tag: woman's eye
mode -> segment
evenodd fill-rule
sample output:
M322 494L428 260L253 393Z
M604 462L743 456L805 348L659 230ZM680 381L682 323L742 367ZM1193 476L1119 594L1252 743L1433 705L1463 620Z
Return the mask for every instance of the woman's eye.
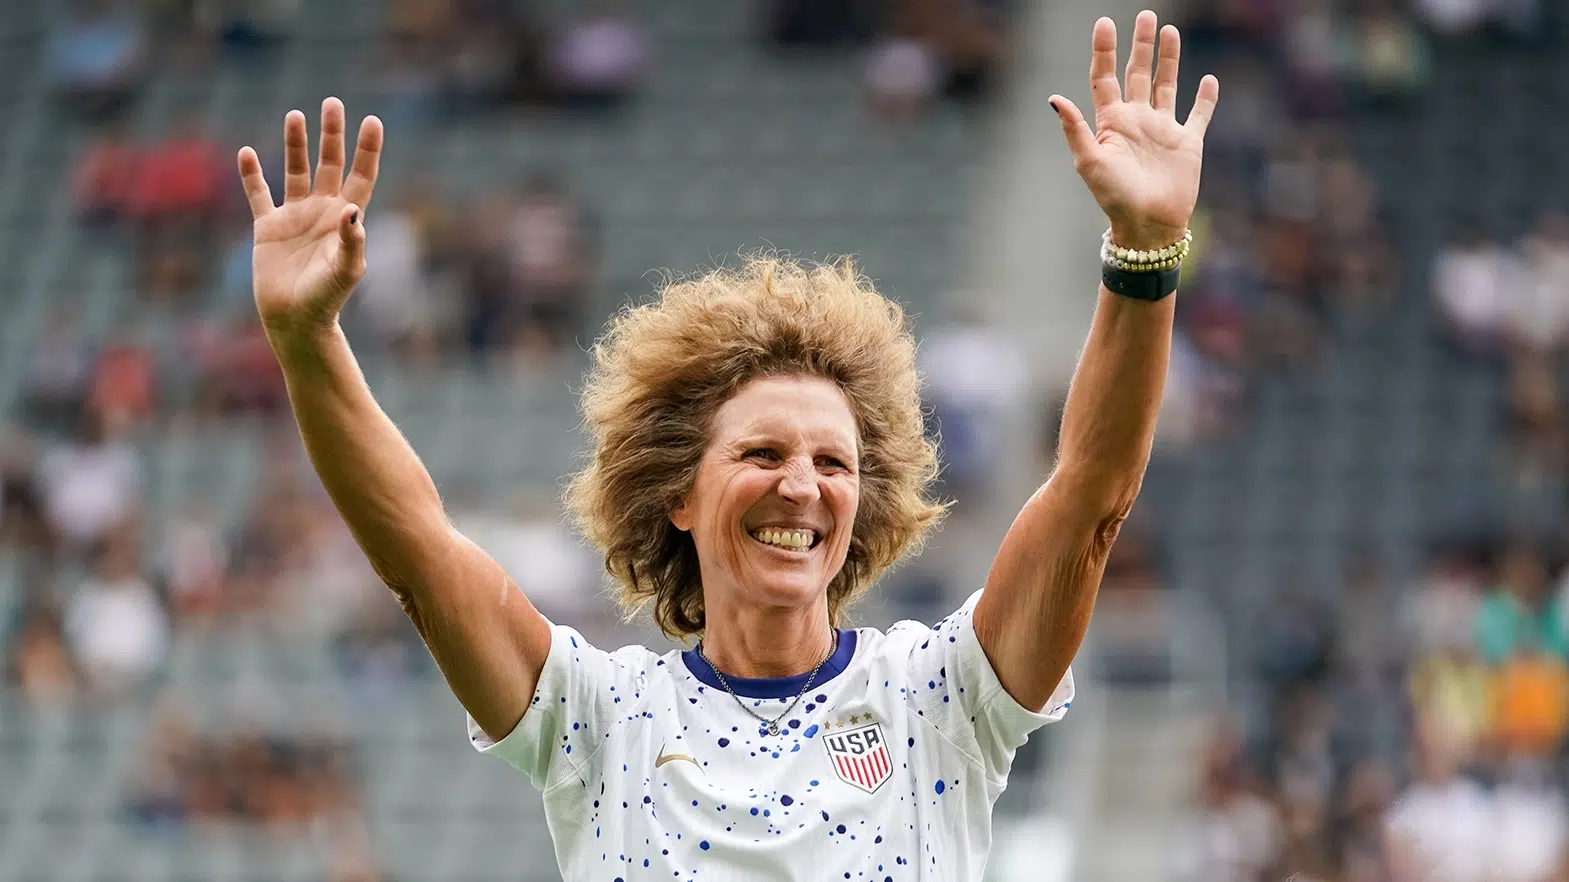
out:
M768 448L756 448L748 451L744 454L744 458L751 459L763 459L771 461L776 461L779 457L775 450Z
M842 460L831 456L822 456L817 458L818 466L836 469L848 469Z

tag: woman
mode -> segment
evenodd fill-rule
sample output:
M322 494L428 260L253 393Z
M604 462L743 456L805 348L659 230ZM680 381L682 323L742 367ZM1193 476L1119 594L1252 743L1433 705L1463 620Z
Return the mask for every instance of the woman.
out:
M1074 693L1069 665L1084 635L1107 554L1143 480L1169 352L1176 274L1197 192L1204 132L1218 96L1218 82L1206 76L1187 124L1175 121L1178 33L1166 26L1156 71L1156 17L1138 16L1124 93L1115 73L1116 29L1107 18L1095 23L1091 75L1098 134L1066 98L1052 97L1081 175L1111 220L1096 317L1066 407L1058 467L1008 531L984 588L935 629L905 622L886 632L840 629L844 608L934 525L943 510L924 495L934 473L934 450L922 435L911 339L900 311L850 270L762 260L667 286L658 302L622 313L598 345L583 402L594 445L590 466L574 480L568 500L630 604L651 604L657 623L674 638L698 637L694 649L658 656L639 646L607 654L541 616L488 556L452 528L422 463L371 398L336 319L365 266L364 210L375 182L383 129L367 117L345 181L344 112L336 98L324 101L318 171L311 182L304 115L287 115L284 205L275 207L253 149L239 152L240 173L255 216L255 294L313 464L367 556L401 601L467 712L473 744L527 772L543 793L559 862L566 878L980 879L990 839L990 813L1016 749L1034 728L1061 717Z

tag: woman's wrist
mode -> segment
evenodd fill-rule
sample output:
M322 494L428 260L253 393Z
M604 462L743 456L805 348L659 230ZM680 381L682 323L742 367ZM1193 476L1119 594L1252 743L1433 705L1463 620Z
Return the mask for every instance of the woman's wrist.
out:
M1150 223L1118 223L1114 221L1110 224L1112 244L1121 248L1143 251L1156 251L1175 244L1183 238L1189 229L1186 223L1178 226Z
M325 350L335 345L340 345L346 341L336 317L325 320L314 320L282 322L264 322L263 328L270 346L282 366L287 369L291 364L309 364L319 361Z

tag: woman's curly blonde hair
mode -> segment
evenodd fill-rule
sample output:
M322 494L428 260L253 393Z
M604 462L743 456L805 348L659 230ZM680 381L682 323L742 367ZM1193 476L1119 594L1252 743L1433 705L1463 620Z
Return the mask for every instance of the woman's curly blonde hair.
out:
M678 640L704 631L705 614L698 558L693 538L669 520L693 487L716 410L747 383L764 376L811 375L834 381L846 396L857 423L860 448L860 500L846 561L827 588L830 617L837 628L848 603L863 594L881 573L917 546L946 510L927 496L937 472L936 445L924 434L914 342L901 306L879 295L847 258L833 264L808 263L767 254L747 258L739 268L718 268L690 278L667 279L656 301L620 311L595 346L581 404L592 441L588 464L569 484L566 501L585 536L603 550L606 568L618 583L617 597L629 614L652 601L654 620L665 634Z

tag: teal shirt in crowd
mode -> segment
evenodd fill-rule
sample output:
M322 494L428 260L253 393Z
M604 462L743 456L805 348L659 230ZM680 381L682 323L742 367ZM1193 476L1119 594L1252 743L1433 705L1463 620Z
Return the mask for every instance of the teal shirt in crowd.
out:
M1556 596L1539 610L1528 609L1512 594L1505 590L1491 592L1483 601L1478 614L1476 630L1477 648L1484 661L1493 664L1502 662L1524 645L1532 644L1561 658L1569 658L1569 641L1566 641L1561 602Z

